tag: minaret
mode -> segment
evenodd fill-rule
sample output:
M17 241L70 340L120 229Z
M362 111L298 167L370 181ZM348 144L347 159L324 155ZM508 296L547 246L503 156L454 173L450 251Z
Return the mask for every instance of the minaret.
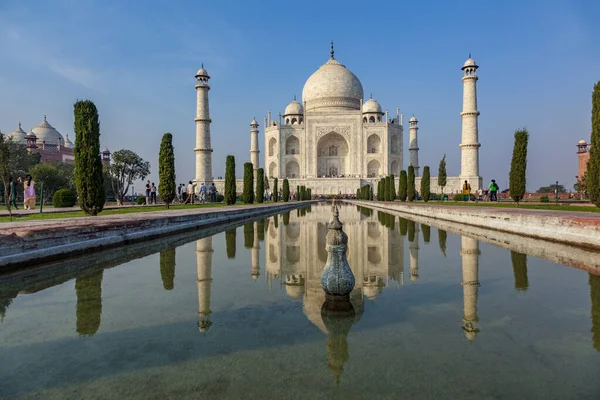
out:
M255 222L254 237L254 241L253 246L251 252L251 275L253 280L257 280L260 274L260 252L259 231L259 227L258 222Z
M462 274L462 280L464 304L463 329L466 337L470 340L474 340L480 330L477 326L478 321L477 310L477 302L479 282L478 275L478 267L480 251L479 248L479 242L475 239L463 236L462 235L461 240Z
M461 181L468 180L473 190L479 189L482 183L479 174L479 147L481 146L478 140L478 117L480 113L477 109L477 100L476 83L478 79L476 71L479 68L469 54L469 58L461 69L465 72L462 80L464 88L463 93L463 110L460 115L462 119L462 140L460 145L461 151L461 170L460 175Z
M196 75L196 83L195 88L197 92L197 108L195 121L196 125L196 145L194 149L196 156L196 182L199 186L203 183L209 185L212 180L212 151L210 137L210 125L211 121L209 113L208 91L211 89L207 82L210 78L207 72L202 66Z
M256 177L256 171L259 167L259 154L258 135L259 131L258 128L259 124L254 118L249 126L251 126L250 133L251 137L250 152L250 159L253 165L254 177Z
M410 127L409 128L409 161L410 159L409 165L412 165L414 168L415 176L419 176L419 172L418 151L419 150L418 143L418 121L414 115L410 118L409 123Z
M197 271L198 277L197 282L198 290L199 312L198 310L199 320L198 325L200 332L206 332L212 324L210 320L210 315L212 312L210 309L211 285L212 281L212 255L213 251L212 246L212 237L208 237L196 241Z
M418 259L419 247L419 225L409 220L409 224L415 224L415 229L413 241L410 242L409 247L410 271L410 279L414 282L418 281L419 273L419 263Z

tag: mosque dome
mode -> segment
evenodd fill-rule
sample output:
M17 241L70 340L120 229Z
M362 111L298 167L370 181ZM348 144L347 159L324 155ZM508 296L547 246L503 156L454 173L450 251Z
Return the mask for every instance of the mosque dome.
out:
M469 57L461 69L463 69L463 70L467 68L473 67L473 68L477 69L478 67L474 59L471 58L469 54Z
M257 126L259 125L258 121L255 120L257 119L253 119L250 124L250 126Z
M381 115L382 111L381 107L378 102L370 98L370 99L366 101L363 105L362 113L377 113Z
M301 115L305 112L304 111L302 104L300 103L294 98L294 100L288 104L288 105L285 109L284 115Z
M69 138L68 134L67 133L64 145L67 148L73 149L74 148L74 144Z
M64 139L62 135L53 127L48 123L44 115L44 121L34 128L33 127L32 131L37 137L38 143L42 143L44 140L46 145L57 145L60 138L61 143L64 143Z
M363 97L363 88L359 79L349 70L345 66L334 59L332 54L331 58L315 72L309 77L304 86L302 94L302 99L306 104L307 110L313 111L315 110L319 111L323 109L349 109L360 110L360 102Z
M209 77L208 72L204 69L203 64L202 66L197 72L196 76L204 76Z
M13 141L17 143L26 144L26 136L27 136L26 132L22 130L21 125L20 121L17 129L9 134L8 135L7 137Z
M409 122L418 122L416 117L413 115L409 120Z
M585 145L588 143L583 139L581 139L578 143L578 145ZM11 134L12 136L12 133Z

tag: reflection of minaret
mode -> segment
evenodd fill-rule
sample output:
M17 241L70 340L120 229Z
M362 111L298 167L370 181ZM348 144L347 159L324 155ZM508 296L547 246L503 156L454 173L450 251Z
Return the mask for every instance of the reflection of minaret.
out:
M408 221L409 239L413 236L413 240L410 242L409 247L410 269L410 277L413 282L417 282L419 275L418 255L419 249L419 226L412 221ZM413 235L410 235L411 230L414 231L414 235Z
M260 274L260 251L259 232L259 228L261 230L265 229L260 226L260 228L257 221L254 231L254 240L253 246L251 252L251 258L252 262L251 269L252 267L251 273L252 279L256 280Z
M470 340L474 340L479 331L477 324L478 320L477 311L477 300L479 283L478 274L478 265L480 252L479 247L479 243L477 240L463 236L461 239L462 275L463 296L464 300L463 330L465 331L465 336Z
M98 330L101 322L102 304L102 286L103 270L90 275L76 278L75 286L77 299L76 313L77 317L76 326L76 331L81 335L94 335Z
M591 300L591 309L592 329L591 327L593 345L596 350L600 351L600 276L589 273L589 281Z
M212 324L210 317L211 312L210 307L210 303L212 276L212 255L213 251L212 246L212 236L196 241L197 271L198 277L197 281L198 289L198 293L199 309L198 314L200 318L198 324L200 332L206 332Z
M400 235L399 228L394 222L394 228L389 230L389 241L388 245L389 263L389 277L397 282L398 288L404 284L404 236Z

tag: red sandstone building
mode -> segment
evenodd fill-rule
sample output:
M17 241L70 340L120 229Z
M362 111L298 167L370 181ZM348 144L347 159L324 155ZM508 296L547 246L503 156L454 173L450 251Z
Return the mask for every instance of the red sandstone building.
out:
M589 153L591 145L587 143L583 138L577 143L578 167L578 174L576 177L578 181L585 175L587 169L587 165L589 158Z

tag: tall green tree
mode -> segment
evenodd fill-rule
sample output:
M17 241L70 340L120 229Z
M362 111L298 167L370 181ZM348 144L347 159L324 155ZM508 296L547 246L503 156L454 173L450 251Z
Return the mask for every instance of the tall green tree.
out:
M43 194L44 204L51 200L54 193L55 192L60 189L67 188L68 184L67 178L61 172L57 166L57 163L42 162L32 167L29 172L34 182L36 182L36 188L40 191L40 195ZM45 184L41 192L41 183Z
M395 182L395 178L393 174L389 176L388 177L388 187L386 191L388 195L389 200L387 201L393 201L396 199Z
M253 184L254 180L253 173L253 164L249 162L244 164L243 199L244 203L249 204L254 203L254 191Z
M287 178L284 178L283 182L282 193L282 197L284 202L288 202L290 197L290 195L289 182Z
M591 146L589 154L589 159L587 167L587 190L591 201L598 207L600 207L600 80L594 86L592 97L592 118Z
M425 166L423 170L423 174L421 180L421 190L422 198L424 202L428 202L431 193L430 188L430 170L429 166Z
M404 169L400 171L399 185L398 194L398 198L402 201L406 201L407 199L407 186L408 182L407 173Z
M509 179L509 187L510 195L517 204L524 196L526 189L526 169L527 163L528 131L525 129L515 131L514 138L515 139Z
M10 153L7 143L7 140L4 134L0 133L0 178L1 178L4 190L4 203L9 213L12 222L12 215L11 206L9 201L10 191L9 183L10 171L9 169Z
M273 202L278 202L279 198L278 189L278 178L274 178L273 190L272 194L273 198Z
M387 201L388 197L387 192L388 187L387 183L387 179L384 177L385 178L381 178L382 192L382 201Z
M224 199L227 205L232 205L236 203L236 196L237 198L236 189L235 164L235 159L233 155L228 155L226 158L226 171L225 178Z
M377 200L379 201L383 201L383 184L382 180L379 180L377 184Z
M176 264L176 249L174 248L160 252L159 258L160 266L161 277L163 284L163 288L169 291L174 289L175 268Z
M172 142L172 135L169 133L165 133L162 138L159 154L159 183L158 190L160 198L164 202L167 209L169 208L170 203L172 203L176 195L176 185L175 162L174 150Z
M446 159L446 157L445 153L439 164L438 175L438 185L441 189L442 199L443 201L443 190L447 183Z
M23 177L29 172L32 167L41 161L41 154L37 153L32 153L28 151L26 145L11 140L5 135L5 144L10 155L8 162L9 172L14 179L18 177Z
M408 201L412 202L413 201L415 200L415 175L414 168L412 165L408 167L407 188L407 195Z
M259 203L263 203L264 201L264 181L265 178L264 173L264 169L262 168L258 168L257 170L256 185L256 202Z
M78 198L78 202L82 210L89 215L95 216L103 210L105 202L106 196L103 179L103 167L100 152L100 126L98 112L96 107L92 101L88 100L81 100L74 103L74 127L76 139L74 152L75 164L75 176Z
M138 154L133 151L125 149L121 149L112 153L111 158L111 162L106 166L106 170L111 178L111 182L113 186L113 192L115 195L118 205L124 204L124 198L129 192L129 187L137 180L144 180L150 173L150 163L142 159Z

